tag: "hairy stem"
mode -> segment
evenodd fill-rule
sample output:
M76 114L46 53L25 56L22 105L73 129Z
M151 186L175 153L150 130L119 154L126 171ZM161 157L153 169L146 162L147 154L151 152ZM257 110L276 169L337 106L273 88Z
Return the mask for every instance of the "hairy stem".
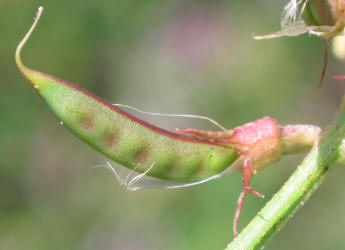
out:
M345 163L344 153L345 127L345 98L344 98L338 114L329 127L321 135L319 140L297 169L289 179L274 196L235 239L227 246L226 250L235 249L258 249L263 246L265 242L287 222L293 215L308 199L313 192L318 188L329 171L332 168L338 163Z

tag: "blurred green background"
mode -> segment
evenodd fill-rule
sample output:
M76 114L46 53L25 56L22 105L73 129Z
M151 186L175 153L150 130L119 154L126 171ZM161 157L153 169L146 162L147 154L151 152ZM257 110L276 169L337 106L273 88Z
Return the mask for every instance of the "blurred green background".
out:
M280 14L286 1L200 0L155 0L71 1L1 0L0 6L0 249L47 249L158 250L223 249L232 238L232 222L241 185L241 177L239 172L199 186L174 190L159 189L130 192L118 184L113 174L107 169L92 167L105 163L106 159L76 138L63 127L16 68L14 60L15 47L31 24L38 5L44 5L45 13L23 54L24 62L31 67L75 83L103 97L110 102L127 104L151 112L196 114L210 116L229 128L269 115L277 119L280 124L311 123L325 127L333 117L344 91L344 84L331 81L331 75L344 73L344 63L331 58L324 87L317 88L322 65L323 43L320 39L308 36L262 41L253 41L252 34L267 34L280 29ZM325 182L312 198L267 245L265 249L345 249L344 184L345 168L339 167L329 175ZM281 186L304 156L294 156L286 158L262 171L252 180L252 186L266 195L265 199L248 196L239 225L243 227ZM205 129L216 129L207 123L196 120L149 117L140 115L144 119L169 130L175 125Z

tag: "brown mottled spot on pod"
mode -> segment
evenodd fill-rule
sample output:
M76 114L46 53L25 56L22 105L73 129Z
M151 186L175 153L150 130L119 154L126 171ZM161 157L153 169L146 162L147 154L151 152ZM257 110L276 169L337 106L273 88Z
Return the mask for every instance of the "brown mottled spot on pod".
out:
M87 130L92 129L94 125L93 118L94 117L86 116L82 116L79 120L80 124L83 128Z
M170 172L175 168L175 164L169 164L166 169L168 171L166 172Z
M148 159L150 155L150 151L148 146L144 146L135 154L134 158L135 162L137 162L139 164L144 164Z
M329 166L325 166L324 169L325 172L329 170Z
M202 164L198 164L195 168L194 171L194 175L199 175L201 171L202 173L203 170L203 165Z
M107 146L109 148L113 148L117 146L119 141L119 133L117 132L112 132L114 133L110 133L105 136L106 147Z

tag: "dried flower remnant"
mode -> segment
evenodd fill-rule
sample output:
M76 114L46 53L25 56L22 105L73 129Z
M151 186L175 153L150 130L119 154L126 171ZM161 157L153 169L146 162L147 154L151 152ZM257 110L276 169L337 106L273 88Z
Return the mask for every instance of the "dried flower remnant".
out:
M297 36L306 33L318 36L325 40L324 57L323 67L320 79L320 85L322 84L326 71L328 60L329 42L334 38L338 36L343 36L343 33L345 25L345 0L291 0L284 8L281 19L281 31L272 34L253 37L258 40L268 39L286 36Z

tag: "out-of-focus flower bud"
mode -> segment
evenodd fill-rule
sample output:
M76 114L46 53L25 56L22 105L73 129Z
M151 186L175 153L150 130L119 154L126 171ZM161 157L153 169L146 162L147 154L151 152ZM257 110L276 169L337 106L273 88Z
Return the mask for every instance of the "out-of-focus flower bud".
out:
M324 58L323 67L320 79L320 87L322 83L326 72L328 59L329 41L333 38L339 36L344 36L345 18L345 0L291 0L284 8L281 20L281 31L272 34L261 36L255 36L254 38L258 40L274 38L284 36L297 36L306 33L312 34L324 38L325 40ZM337 43L333 47L333 51L338 58L344 58L344 48L345 44L340 43L345 39L336 38Z
M328 40L343 33L345 22L345 0L291 0L284 8L281 20L281 26L282 30L279 32L263 36L256 36L255 39L266 39L284 36L297 36L307 32L324 38Z
M333 42L332 47L332 51L335 56L340 60L345 61L345 37L343 34L342 36L338 36L333 39L332 42Z

